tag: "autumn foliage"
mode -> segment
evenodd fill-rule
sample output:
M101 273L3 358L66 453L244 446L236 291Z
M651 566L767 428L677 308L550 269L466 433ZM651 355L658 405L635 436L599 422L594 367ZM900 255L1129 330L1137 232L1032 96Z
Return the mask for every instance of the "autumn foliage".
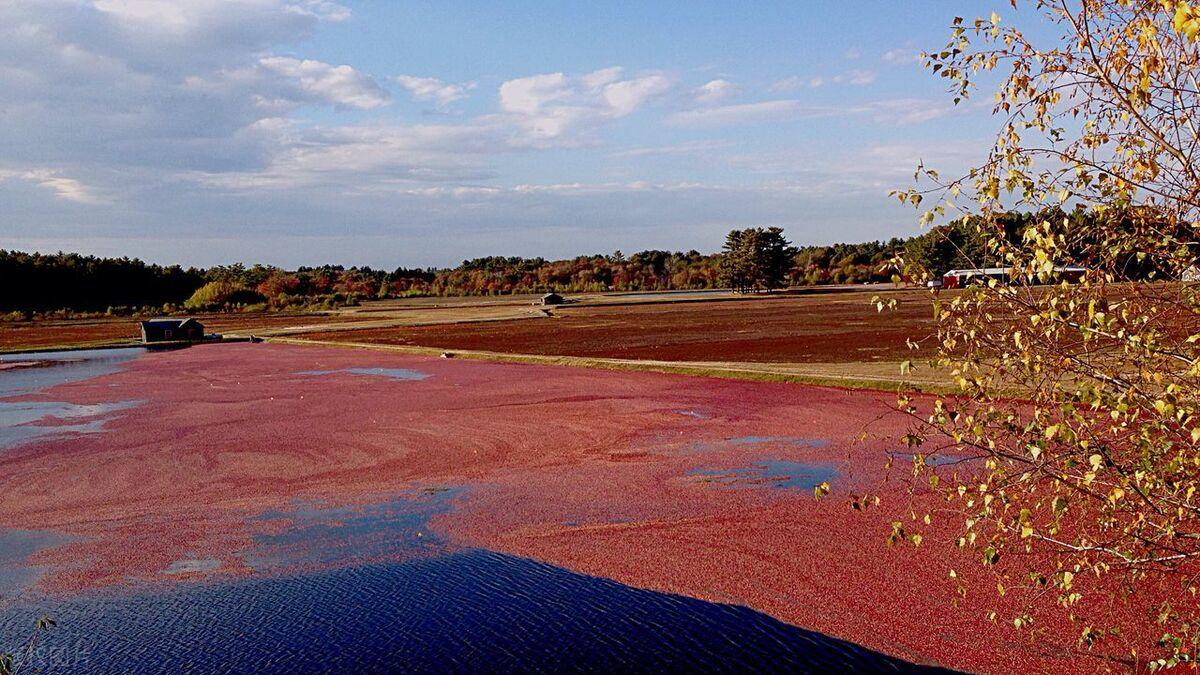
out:
M991 283L937 299L938 331L933 360L953 373L960 392L931 402L902 396L899 407L917 421L906 441L913 451L914 491L934 491L946 505L899 527L908 543L919 543L922 521L952 521L959 543L997 577L997 593L1021 595L1023 610L995 618L1036 633L1044 616L1058 612L1076 623L1081 649L1103 643L1152 668L1195 661L1199 642L1196 574L1200 569L1200 289L1196 288L1200 213L1200 73L1197 6L1170 0L1039 0L1013 4L1021 21L1039 15L1058 37L1040 43L996 16L952 23L950 42L926 58L928 67L947 82L956 103L971 99L990 81L999 131L980 165L952 179L922 167L918 187L896 194L902 202L924 209L924 222L967 216L982 240L984 254L1011 270L1012 284ZM1151 640L1127 638L1105 622L1106 610L1121 598L1139 599ZM1054 269L1069 263L1090 270L1080 284L1054 284ZM1017 232L1005 232L1000 215L1014 209L1034 214Z

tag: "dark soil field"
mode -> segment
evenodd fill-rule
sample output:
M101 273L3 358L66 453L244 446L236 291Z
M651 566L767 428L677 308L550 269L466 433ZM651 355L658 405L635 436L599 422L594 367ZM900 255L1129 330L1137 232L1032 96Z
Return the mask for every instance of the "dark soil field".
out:
M934 329L929 294L919 291L888 293L901 302L898 310L880 312L871 304L872 292L860 291L703 302L662 302L616 306L568 306L552 310L553 318L548 319L343 330L307 333L309 339L549 355L691 361L743 361L779 363L896 361L911 356L905 340L929 335Z

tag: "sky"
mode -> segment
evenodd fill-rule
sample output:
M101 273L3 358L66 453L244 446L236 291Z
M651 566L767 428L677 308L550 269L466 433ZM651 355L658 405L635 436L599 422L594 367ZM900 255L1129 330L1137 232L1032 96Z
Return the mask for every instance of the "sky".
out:
M917 214L887 197L888 190L910 186L918 162L951 172L981 158L997 125L984 103L953 106L943 81L923 70L917 54L944 45L952 15L986 16L1008 2L676 2L556 1L96 0L14 0L0 5L0 248L126 256L187 265L264 262L288 267L329 263L385 268L443 266L481 255L565 256L651 249L715 251L734 227L781 226L798 245L870 240L918 233Z

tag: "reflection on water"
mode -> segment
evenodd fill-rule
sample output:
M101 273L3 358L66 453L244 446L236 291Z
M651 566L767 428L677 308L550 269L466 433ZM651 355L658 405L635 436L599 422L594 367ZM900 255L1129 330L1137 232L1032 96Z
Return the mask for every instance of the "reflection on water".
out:
M445 544L427 529L429 517L449 510L453 499L462 494L461 488L418 491L383 503L357 506L322 508L309 504L300 504L292 511L268 511L251 521L251 525L263 531L254 536L254 547L242 555L248 565L256 571L280 572L359 561L395 560L430 555L445 549Z
M383 377L400 380L423 380L431 376L427 373L406 368L364 367L354 367L342 369L301 371L297 374L318 376L345 373L358 375Z
M422 560L354 567L294 576L172 586L159 592L95 595L35 606L9 607L0 614L0 636L22 635L32 618L47 610L60 625L43 639L44 653L57 659L58 670L104 673L151 672L571 672L757 671L794 670L812 672L921 672L927 670L814 632L799 629L747 608L637 589L517 557L472 550Z
M31 393L62 384L84 380L119 371L122 364L137 358L146 352L143 348L123 348L102 350L78 350L0 355L0 364L33 364L27 367L8 368L0 370L0 397Z
M688 474L696 477L701 481L730 487L759 486L783 489L802 490L810 490L824 482L831 480L837 476L838 472L833 466L828 464L791 461L776 459L765 459L748 466L731 469L695 469Z

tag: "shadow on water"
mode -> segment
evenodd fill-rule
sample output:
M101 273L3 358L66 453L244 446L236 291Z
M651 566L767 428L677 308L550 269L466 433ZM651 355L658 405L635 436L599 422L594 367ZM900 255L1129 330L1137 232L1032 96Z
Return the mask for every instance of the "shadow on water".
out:
M50 669L104 673L147 672L382 672L510 671L660 672L664 671L935 672L849 643L794 627L747 608L638 589L520 558L477 549L422 560L346 568L312 574L209 584L176 585L162 592L81 597L49 608L60 626L45 637L39 655ZM33 614L17 614L10 608L0 618L4 636L18 635Z

